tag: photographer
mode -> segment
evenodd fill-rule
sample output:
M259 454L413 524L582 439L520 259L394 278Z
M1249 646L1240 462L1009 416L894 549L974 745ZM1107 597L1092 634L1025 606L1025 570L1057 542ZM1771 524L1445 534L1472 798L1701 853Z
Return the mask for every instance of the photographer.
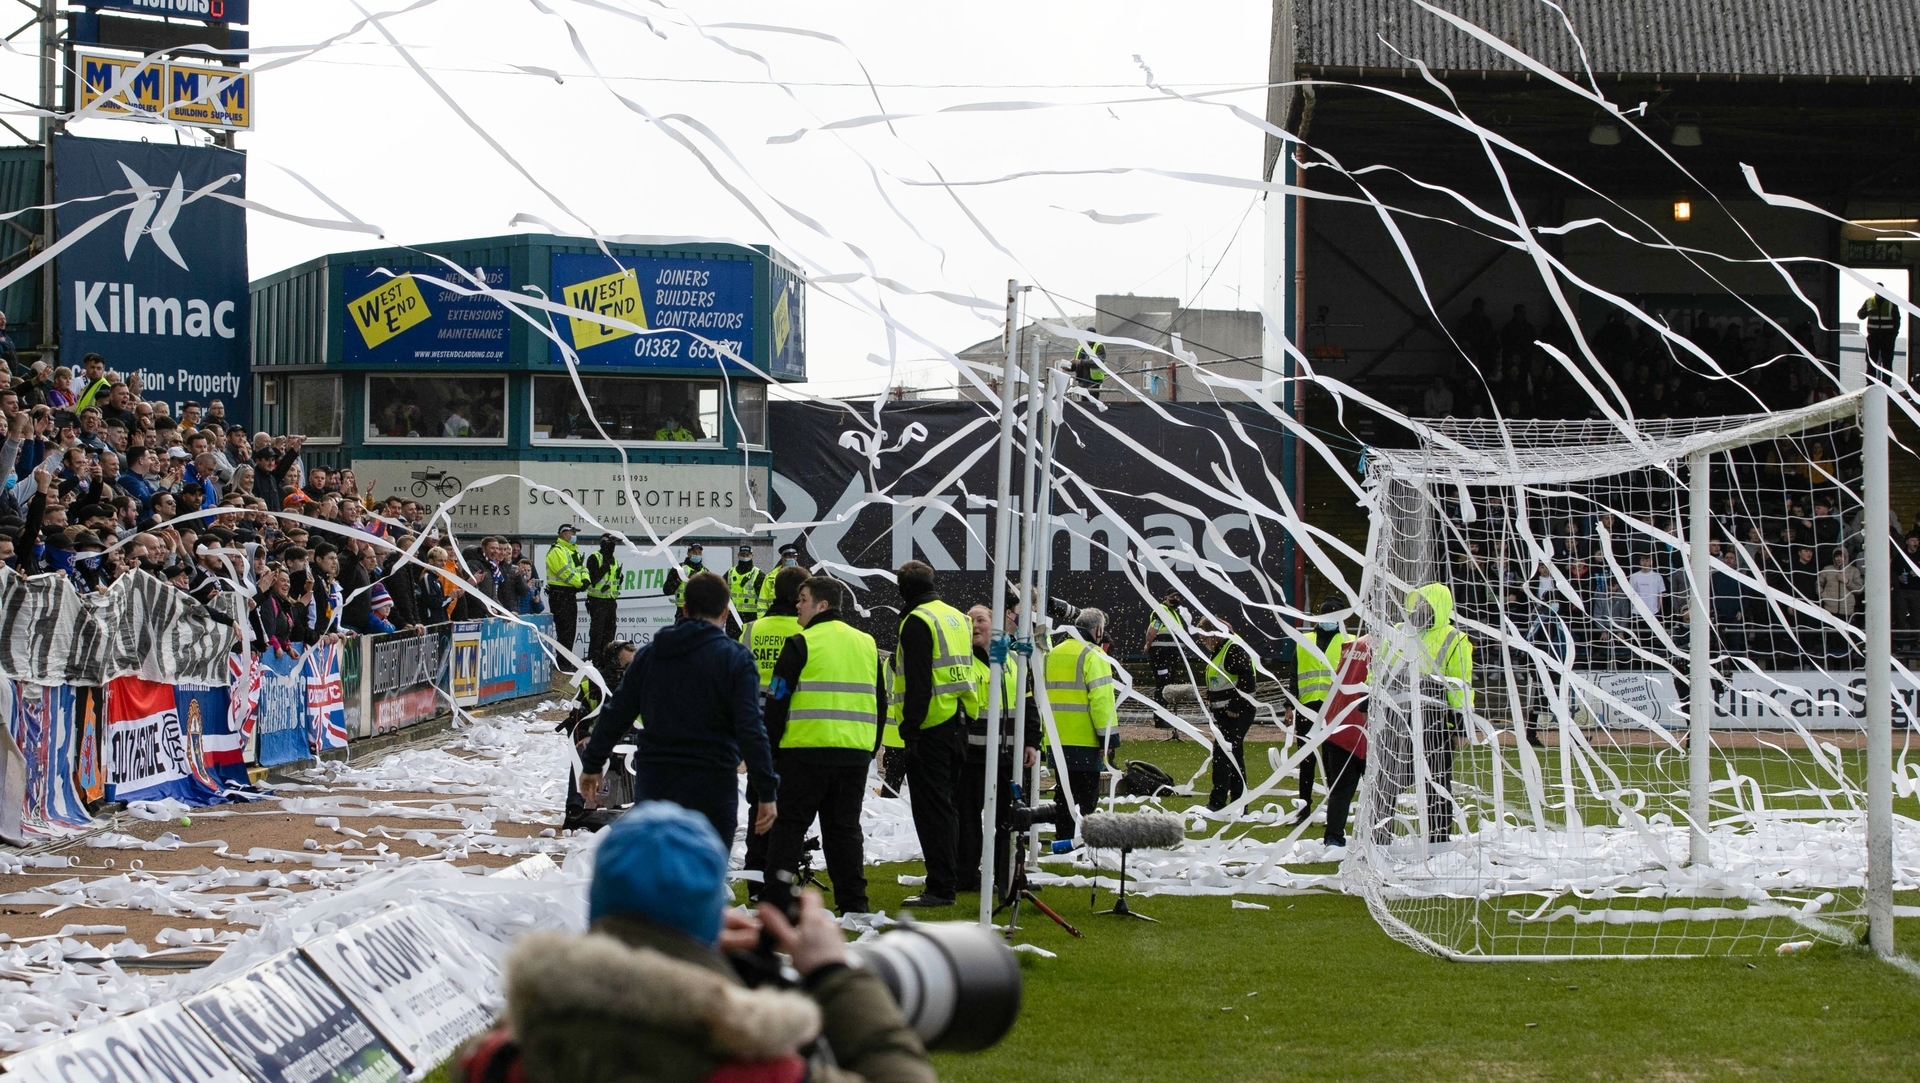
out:
M767 933L801 975L800 989L745 988L724 953L744 956L762 941L758 922L725 906L727 850L704 818L667 802L640 805L609 828L597 852L589 899L590 934L534 933L520 939L507 963L507 1015L526 1083L592 1083L620 1076L675 1083L713 1079L813 1080L817 1083L929 1083L937 1078L920 1041L872 971L848 967L844 936L813 891L801 896L798 928L771 906L760 909ZM503 1051L491 1037L462 1062L455 1078L465 1083L504 1076Z

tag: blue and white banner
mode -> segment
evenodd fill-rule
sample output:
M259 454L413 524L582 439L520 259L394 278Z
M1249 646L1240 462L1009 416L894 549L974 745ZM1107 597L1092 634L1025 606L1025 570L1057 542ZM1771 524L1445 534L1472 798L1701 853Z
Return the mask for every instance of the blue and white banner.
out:
M304 658L300 655L273 650L260 656L261 675L256 720L259 765L272 766L307 759L312 756L307 704L307 688Z
M61 240L73 239L57 260L61 358L77 370L84 353L99 352L113 370L142 375L146 399L179 403L221 399L230 422L246 424L249 304L245 209L223 197L245 198L245 153L222 148L56 136L54 140L56 223Z
M227 687L180 685L175 688L177 709L185 732L201 766L199 776L212 788L223 791L230 787L245 788L251 786L244 762L246 735L232 728L230 708L231 690Z
M195 807L221 801L221 795L205 777L182 723L173 687L135 677L120 677L108 686L108 721L106 729L107 770L110 798L125 802L173 799Z
M44 833L89 826L92 821L74 784L72 769L75 759L74 689L66 686L44 686L9 682L12 686L11 732L25 762L23 825L27 830Z

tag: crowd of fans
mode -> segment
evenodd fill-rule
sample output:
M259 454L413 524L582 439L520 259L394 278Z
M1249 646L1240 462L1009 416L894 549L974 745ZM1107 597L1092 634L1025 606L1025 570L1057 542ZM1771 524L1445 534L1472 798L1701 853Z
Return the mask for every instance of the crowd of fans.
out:
M185 402L175 418L166 402L144 401L138 378L108 371L101 355L87 354L77 380L68 369L37 363L0 394L6 438L0 445L0 558L17 573L63 573L81 593L102 591L135 568L164 579L206 601L221 592L239 590L256 646L293 650L339 635L382 633L497 615L490 601L511 614L543 612L543 586L519 544L497 536L455 553L453 539L428 527L425 507L397 497L377 501L361 491L353 471L307 464L301 436L273 436L228 423L223 401ZM412 549L428 567L407 563L400 552Z
M1822 374L1769 323L1694 313L1675 329L1715 361L1720 373L1694 353L1667 340L1643 323L1634 328L1617 309L1598 328L1586 328L1587 342L1605 370L1605 380L1576 360L1598 393L1645 419L1749 413L1808 405L1836 394L1832 379ZM1584 356L1566 323L1555 313L1536 326L1525 305L1515 304L1501 324L1478 297L1450 329L1465 357L1452 373L1434 377L1417 408L1422 417L1573 419L1599 416L1591 394L1541 342L1574 360ZM1797 342L1813 340L1809 324L1793 330Z

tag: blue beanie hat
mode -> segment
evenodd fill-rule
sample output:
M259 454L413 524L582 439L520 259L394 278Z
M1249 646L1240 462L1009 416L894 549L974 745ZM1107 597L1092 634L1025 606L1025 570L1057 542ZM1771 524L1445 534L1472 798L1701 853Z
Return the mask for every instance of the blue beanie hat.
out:
M589 922L611 914L634 914L677 930L705 945L716 942L728 897L726 886L728 852L707 818L668 801L641 803L609 826L597 850L589 898Z

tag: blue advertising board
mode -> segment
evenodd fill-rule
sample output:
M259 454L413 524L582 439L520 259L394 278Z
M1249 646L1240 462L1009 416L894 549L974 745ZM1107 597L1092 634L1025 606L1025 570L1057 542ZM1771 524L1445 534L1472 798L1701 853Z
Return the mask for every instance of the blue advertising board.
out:
M204 22L249 24L250 0L85 0L85 6L90 9L120 10L155 16L192 19Z
M145 398L175 404L223 399L229 421L246 425L250 396L245 394L249 357L249 290L245 209L219 196L245 197L245 154L228 149L55 136L56 225L62 241L74 240L58 257L61 361L77 369L84 353L101 353L111 370L142 376Z
M522 617L526 624L501 618L488 619L483 623L480 634L480 654L479 703L484 704L539 694L549 689L552 677L552 658L542 639L554 635L553 618L546 613Z
M352 363L434 364L495 363L508 361L510 314L504 306L484 296L471 296L412 278L416 274L468 287L471 283L446 266L378 268L350 267L341 269L344 303L341 329L344 362ZM502 265L468 269L493 289L507 289L508 269Z
M582 366L635 366L684 369L711 368L722 355L713 344L722 344L742 358L753 359L753 263L749 260L648 257L609 257L597 254L554 253L551 258L552 296L571 307L616 318L648 330L645 334L579 316L557 320L561 336L573 347ZM564 363L564 353L556 342L550 351L553 362Z

